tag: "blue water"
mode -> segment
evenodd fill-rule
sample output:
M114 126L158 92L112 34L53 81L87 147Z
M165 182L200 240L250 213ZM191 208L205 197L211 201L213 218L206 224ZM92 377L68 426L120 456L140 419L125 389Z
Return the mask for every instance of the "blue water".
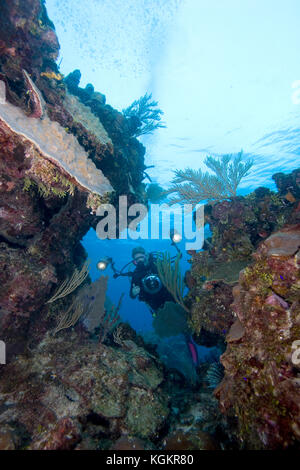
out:
M108 289L107 295L116 306L122 292L125 294L122 303L120 314L122 320L128 322L138 333L152 331L152 316L147 306L136 299L129 298L130 281L128 278L120 277L113 280L113 272L109 266L105 272L98 270L96 265L99 260L105 256L112 257L115 262L117 269L120 269L132 259L131 256L132 249L136 246L141 246L149 253L155 251L168 252L174 257L177 253L176 249L171 245L171 240L146 240L142 239L138 240L122 240L118 239L112 240L100 240L97 236L95 230L91 228L82 241L84 247L88 254L88 257L91 261L90 274L92 281L96 280L102 275L109 275ZM180 263L182 273L189 269L190 265L187 260L190 258L185 249L185 244L186 240L183 236L182 242L176 244L182 253L182 257ZM131 265L130 269L133 270L134 266Z
M146 342L150 342L158 345L158 352L163 362L169 367L178 369L189 379L196 380L195 371L185 339L183 335L179 335L162 339L155 336L152 324L153 318L147 305L137 299L131 299L129 295L130 285L130 278L123 277L113 278L113 272L110 266L103 272L97 269L97 264L100 259L106 256L114 259L116 269L120 269L132 259L131 256L132 249L136 246L141 246L145 249L147 253L160 251L161 252L168 251L171 256L176 256L177 252L170 240L146 240L142 239L138 240L122 240L118 239L110 240L100 240L97 236L95 230L91 228L82 241L84 247L88 254L88 258L91 260L90 271L91 280L94 281L102 275L109 275L107 295L112 302L117 305L121 294L124 293L123 299L119 313L122 321L129 323L135 331L143 336ZM194 345L197 350L199 362L214 362L221 353L217 348L209 348L195 344ZM185 249L186 238L183 236L182 241L176 245L182 254L180 264L182 275L190 268L189 261L190 257ZM205 237L209 236L210 232L208 226L205 226ZM128 269L133 270L135 266L131 265Z
M146 147L146 164L155 166L148 172L155 182L168 186L175 168L204 168L204 158L209 154L235 153L243 149L245 155L254 159L253 171L241 184L241 191L248 192L261 185L275 189L271 176L278 171L289 172L297 167L300 154L300 65L299 56L300 30L299 26L300 0L275 1L271 0L210 0L87 0L81 3L70 0L45 0L48 12L55 25L61 47L59 60L62 73L67 74L76 68L80 68L82 74L81 87L93 82L94 88L106 95L108 103L120 111L146 92L151 93L163 111L167 128L141 138Z

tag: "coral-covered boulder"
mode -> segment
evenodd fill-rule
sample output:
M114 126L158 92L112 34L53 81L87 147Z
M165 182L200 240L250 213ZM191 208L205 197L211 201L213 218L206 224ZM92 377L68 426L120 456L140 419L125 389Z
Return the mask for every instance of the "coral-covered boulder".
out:
M266 239L271 233L279 229L285 224L290 223L295 223L300 221L299 203L300 199L299 179L296 179L295 175L300 174L299 170L295 170L291 175L284 175L288 181L293 180L293 198L286 199L285 194L280 192L275 193L266 188L260 187L245 197L237 197L229 201L222 201L212 206L205 206L205 220L210 226L212 233L212 245L210 250L215 259L219 261L238 260L247 259L258 246L262 240Z
M224 338L232 324L234 320L231 304L233 300L232 291L232 286L221 282L214 283L210 283L208 288L207 282L196 294L195 298L191 307L189 324L196 335L201 335L202 330L219 336Z
M202 344L211 345L224 339L234 322L232 307L233 297L239 277L239 273L252 261L252 256L259 245L265 240L264 248L265 253L272 256L273 264L276 264L276 256L289 256L297 249L298 236L287 233L285 229L280 229L286 224L300 222L299 175L299 170L295 170L289 175L278 174L274 176L279 192L275 193L266 188L261 187L245 197L238 197L211 205L205 206L205 221L210 227L213 236L204 242L204 251L191 253L192 257L191 261L192 267L185 279L190 289L188 300L190 307L190 326ZM278 275L272 284L273 291L279 295L284 295L284 285ZM236 323L229 337L234 337L242 332L242 327ZM264 282L267 287L270 280L270 273L264 272ZM287 196L289 190L293 195Z
M300 402L299 398L300 374L299 363L293 359L293 353L297 346L300 336L300 224L286 227L273 234L262 243L254 255L255 261L240 274L239 284L234 289L234 301L233 306L237 319L231 329L227 338L228 344L226 352L221 356L221 361L225 368L225 377L215 391L223 411L237 416L239 424L239 436L245 448L260 449L292 448L300 445Z
M83 340L76 332L68 330L60 333L55 337L48 335L28 357L20 355L15 362L4 366L0 380L0 421L3 432L0 436L0 444L5 448L21 448L26 447L32 449L72 449L83 439L85 447L88 442L101 448L101 439L117 440L123 434L130 435L138 443L140 439L155 439L166 422L169 412L167 395L160 387L164 377L159 363L143 349L130 340L124 342L121 347L110 347L87 340ZM17 443L11 436L19 436Z

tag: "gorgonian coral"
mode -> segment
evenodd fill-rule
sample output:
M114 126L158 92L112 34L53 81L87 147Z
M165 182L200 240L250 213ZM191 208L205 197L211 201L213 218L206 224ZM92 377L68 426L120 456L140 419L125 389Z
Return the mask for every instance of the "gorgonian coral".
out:
M231 155L224 155L218 159L211 156L206 158L205 162L206 166L212 170L215 174L213 175L207 172L203 172L200 170L195 170L188 168L184 170L176 170L174 178L172 182L172 186L168 189L167 194L177 194L171 198L171 204L180 203L185 203L195 205L202 201L209 203L215 202L236 196L237 188L242 178L248 175L248 173L253 164L253 160L248 160L243 163L242 158L243 152L241 151L234 157Z

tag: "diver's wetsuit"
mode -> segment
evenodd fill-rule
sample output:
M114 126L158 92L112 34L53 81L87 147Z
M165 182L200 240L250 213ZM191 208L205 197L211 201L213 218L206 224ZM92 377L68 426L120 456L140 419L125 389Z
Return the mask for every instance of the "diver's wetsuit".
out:
M146 276L151 274L158 275L157 267L154 261L153 255L149 254L149 260L147 265L142 264L138 264L135 270L132 274L132 278L130 292L130 298L136 298L132 294L132 289L134 285L140 287L140 292L138 296L139 300L147 303L155 313L166 301L174 301L173 297L163 285L161 285L161 289L156 293L150 293L146 291L143 284L143 280Z

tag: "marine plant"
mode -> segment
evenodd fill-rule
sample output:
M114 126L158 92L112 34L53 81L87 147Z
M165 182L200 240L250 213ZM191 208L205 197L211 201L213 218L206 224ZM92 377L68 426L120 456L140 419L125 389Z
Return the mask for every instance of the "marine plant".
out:
M70 306L63 314L60 318L55 328L52 333L54 337L54 335L63 329L70 328L70 327L75 325L81 316L83 312L83 308L82 304L77 302L77 299L75 299Z
M105 310L105 314L101 323L100 328L99 338L99 342L102 343L104 342L106 338L108 333L114 330L116 326L120 323L121 319L119 313L119 312L124 294L122 293L119 299L117 306L112 305L109 309Z
M67 277L59 287L56 292L46 303L51 303L70 294L86 279L89 274L89 260L87 260L79 271L76 267L71 277Z
M42 183L38 183L32 179L26 176L24 180L24 184L23 189L24 191L29 192L35 188L37 188L38 193L41 197L46 198L52 195L61 198L65 197L67 194L74 195L75 186L69 181L66 178L62 177L58 180L54 180L55 182L60 184L64 189L58 187L52 186L47 186Z
M214 363L210 365L208 369L206 374L205 379L208 384L208 388L211 389L215 389L223 379L224 375L224 369L223 365L219 362L214 362Z
M146 94L137 100L136 100L128 107L122 111L126 118L130 119L132 127L132 136L136 137L147 134L152 134L155 129L161 128L165 128L166 126L161 120L161 116L164 112L157 107L159 102L152 100L152 94Z
M177 195L170 199L171 204L184 203L195 205L202 201L209 203L214 203L222 200L231 198L236 196L237 188L242 178L248 175L249 171L253 164L253 160L249 159L242 163L243 152L242 150L237 155L227 154L220 157L214 157L210 156L205 159L206 166L212 170L213 174L200 170L194 170L190 168L183 170L176 170L174 179L172 181L172 186L167 190L166 194L171 194L175 193Z
M173 265L171 262L170 254L166 252L162 254L162 257L158 257L156 261L159 276L166 289L170 292L174 299L184 310L188 312L189 310L185 303L183 299L183 294L185 286L183 279L182 279L179 267L179 263L181 255L179 253Z
M104 342L108 333L116 327L120 321L119 311L121 306L122 300L124 294L122 294L116 307L112 304L108 305L106 296L108 276L101 276L99 279L89 285L85 286L74 298L70 306L60 317L56 327L55 328L52 333L54 335L61 330L74 326L81 317L84 324L88 331L92 334L96 332L98 334L100 343Z

